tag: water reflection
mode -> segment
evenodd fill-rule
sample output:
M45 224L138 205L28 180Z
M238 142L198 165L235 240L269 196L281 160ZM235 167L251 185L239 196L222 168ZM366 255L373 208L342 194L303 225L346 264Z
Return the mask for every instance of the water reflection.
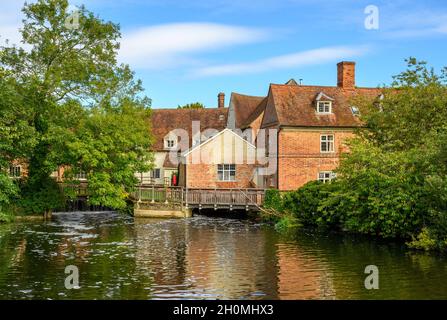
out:
M172 298L201 299L346 299L372 298L376 299L417 298L447 298L447 262L445 258L432 255L409 253L401 245L336 235L319 235L303 231L286 235L279 235L270 227L243 220L199 217L181 220L134 219L113 213L75 213L57 214L52 222L36 222L0 225L0 299L168 299ZM380 272L380 290L369 291L364 288L364 267L369 264L378 265ZM64 288L65 270L66 265L77 265L80 271L80 290L68 290Z

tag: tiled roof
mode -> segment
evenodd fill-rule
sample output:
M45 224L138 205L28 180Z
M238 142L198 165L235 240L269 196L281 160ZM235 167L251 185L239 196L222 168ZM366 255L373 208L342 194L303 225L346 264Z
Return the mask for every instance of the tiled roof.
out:
M151 118L152 126L152 131L154 138L153 151L164 151L164 137L171 131L175 129L183 129L187 131L190 139L189 146L192 146L192 121L200 121L201 131L202 132L207 129L215 129L219 131L223 130L227 125L228 108L205 108L203 109L152 109L152 114Z
M310 86L296 86L271 84L269 93L272 99L268 99L275 107L278 124L284 126L308 126L341 127L356 127L361 126L361 122L357 116L353 115L351 108L351 99L359 95L373 99L379 96L382 92L377 88L357 88L353 90L347 90L340 87ZM335 99L332 102L332 114L318 114L316 111L316 99L321 93Z
M252 113L245 121L245 122L241 124L240 128L243 129L244 129L250 126L262 113L265 109L268 100L266 96L258 105L254 111Z
M235 118L235 124L236 128L241 128L243 124L246 124L247 120L253 113L261 102L263 101L265 97L252 96L244 95L236 93L231 93L231 102L234 108Z
M177 168L178 166L178 165L171 162L170 156L169 152L167 152L164 160L163 167L164 168Z

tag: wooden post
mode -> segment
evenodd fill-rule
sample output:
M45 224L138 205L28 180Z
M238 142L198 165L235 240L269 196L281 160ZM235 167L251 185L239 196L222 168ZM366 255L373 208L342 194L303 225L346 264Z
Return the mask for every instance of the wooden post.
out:
M181 210L182 212L183 210L183 199L184 201L183 192L183 188L182 186L180 190L181 190L180 202Z
M165 186L165 190L164 188L165 194L165 204L168 204L168 189L166 185Z
M155 203L155 192L154 185L152 185L152 199L151 203Z

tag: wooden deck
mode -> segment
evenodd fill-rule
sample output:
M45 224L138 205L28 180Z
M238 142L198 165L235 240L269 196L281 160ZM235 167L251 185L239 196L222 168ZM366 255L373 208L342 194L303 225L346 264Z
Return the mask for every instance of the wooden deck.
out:
M180 187L139 186L131 196L134 201L139 204L149 203L170 204L178 205L183 208L216 209L241 210L239 209L258 211L264 200L265 193L265 189L192 189Z

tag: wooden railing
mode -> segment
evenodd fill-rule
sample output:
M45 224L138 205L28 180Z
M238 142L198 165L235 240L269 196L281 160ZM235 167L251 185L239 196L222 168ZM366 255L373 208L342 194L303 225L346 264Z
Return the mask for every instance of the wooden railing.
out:
M140 202L163 203L179 204L186 207L197 207L201 208L212 207L259 207L263 204L265 193L265 189L255 189L251 188L247 189L214 189L210 188L194 189L179 187L167 187L145 186L139 186L135 192L131 195L134 200Z
M171 204L183 207L200 208L247 208L259 208L264 203L265 189L245 188L241 189L237 188L231 189L198 188L189 189L191 188L177 187L140 185L129 195L132 200L139 203L148 203ZM88 197L86 184L67 186L74 189L78 197Z

